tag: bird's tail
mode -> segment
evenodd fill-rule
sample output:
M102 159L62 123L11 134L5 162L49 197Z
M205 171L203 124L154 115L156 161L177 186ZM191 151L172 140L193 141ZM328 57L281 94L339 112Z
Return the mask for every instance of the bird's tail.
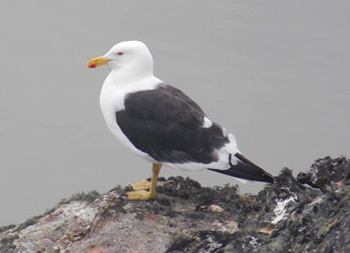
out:
M228 170L208 169L210 170L231 176L243 179L257 181L265 182L269 183L273 183L277 180L273 176L261 168L256 165L245 157L240 153L236 153L234 156L238 162L235 165L231 164L231 166ZM231 156L230 159L231 161Z

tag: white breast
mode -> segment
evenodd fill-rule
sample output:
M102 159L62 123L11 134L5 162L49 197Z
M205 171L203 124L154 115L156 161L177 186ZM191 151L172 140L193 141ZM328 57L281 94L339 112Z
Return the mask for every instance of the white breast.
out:
M100 108L105 120L108 127L114 136L125 146L134 152L134 153L151 162L157 162L147 154L135 148L135 147L123 133L117 123L116 116L116 112L120 111L125 109L124 101L127 94L143 90L151 90L156 88L162 81L154 77L145 78L137 82L129 83L118 82L111 73L106 79L101 90L100 97Z

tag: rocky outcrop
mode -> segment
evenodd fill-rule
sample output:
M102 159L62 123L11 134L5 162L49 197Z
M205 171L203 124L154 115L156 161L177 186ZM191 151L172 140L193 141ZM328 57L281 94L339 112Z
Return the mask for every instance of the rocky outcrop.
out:
M12 225L0 228L0 252L84 252L91 253L114 252L350 252L350 161L342 157L334 159L328 157L316 161L307 173L300 173L295 179L289 169L285 168L278 177L278 184L268 185L256 195L240 194L236 186L212 187L214 188L202 187L199 183L188 178L174 177L160 180L157 198L151 201L127 201L126 196L127 188L116 187L109 192L101 195L96 192L73 195L70 199L61 201L57 206L40 216L35 217L20 225Z

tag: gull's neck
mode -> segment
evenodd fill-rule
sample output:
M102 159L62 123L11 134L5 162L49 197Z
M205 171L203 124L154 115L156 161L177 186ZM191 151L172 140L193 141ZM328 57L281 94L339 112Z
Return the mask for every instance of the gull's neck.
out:
M125 84L137 83L138 82L148 78L153 77L153 68L152 70L148 70L131 68L125 68L121 69L113 69L110 73L108 77L108 78L112 80L112 84L113 83L118 86Z
M122 68L114 68L107 77L103 85L102 92L108 91L107 93L111 91L125 92L150 89L154 89L161 81L153 75L153 66L146 68L145 65L139 68L135 66L125 66Z

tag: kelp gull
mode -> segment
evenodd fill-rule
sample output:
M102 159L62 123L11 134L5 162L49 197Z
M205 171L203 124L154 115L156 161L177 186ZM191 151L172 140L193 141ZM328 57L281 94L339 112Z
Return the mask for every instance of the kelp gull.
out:
M211 121L200 107L189 97L180 90L165 83L153 75L153 60L150 52L144 43L137 41L127 41L116 44L103 56L91 59L88 63L88 68L94 68L98 66L107 64L111 66L112 70L104 82L100 95L100 107L108 127L113 134L127 147L137 154L153 164L153 173L151 183L143 180L136 184L132 185L135 191L129 193L127 198L145 200L155 198L157 181L161 165L184 170L202 170L206 169L242 179L274 183L274 177L244 157L237 147L235 137L218 124Z

